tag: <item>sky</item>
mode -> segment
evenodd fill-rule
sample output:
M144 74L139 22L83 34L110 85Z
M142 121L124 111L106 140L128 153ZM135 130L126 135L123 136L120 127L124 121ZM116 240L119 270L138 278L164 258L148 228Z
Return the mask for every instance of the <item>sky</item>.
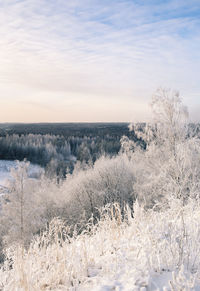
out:
M153 94L158 87L174 89L180 91L183 102L189 109L191 121L200 121L200 83L199 79L200 67L200 0L194 0L58 0L0 0L0 122L132 122L147 121L150 117L149 103Z

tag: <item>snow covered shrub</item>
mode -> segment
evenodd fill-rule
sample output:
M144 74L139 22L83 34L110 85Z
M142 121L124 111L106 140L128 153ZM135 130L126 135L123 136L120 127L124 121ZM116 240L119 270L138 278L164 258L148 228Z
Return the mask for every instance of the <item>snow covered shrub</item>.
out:
M115 206L102 212L103 213L98 226L90 223L86 227L85 232L78 236L74 233L73 237L68 227L59 219L54 219L49 225L46 231L43 231L40 235L35 237L27 250L23 249L23 257L21 247L17 246L14 248L7 249L6 256L6 260L0 271L0 285L4 291L9 290L40 290L65 290L61 288L67 288L67 290L74 290L81 284L85 282L96 273L100 272L104 265L98 264L96 259L103 255L104 251L109 254L114 252L118 244L118 240L122 235L126 227L126 224L119 223L120 215L120 207ZM118 216L114 216L106 215L107 212L111 213L114 209L119 211ZM10 262L12 262L12 268L10 268Z
M164 147L161 148L157 147L152 143L145 152L141 152L141 150L135 151L133 158L135 164L137 164L137 168L133 169L135 178L134 189L135 195L137 195L140 201L144 202L147 207L152 206L159 202L162 203L168 202L171 198L180 198L184 205L189 197L198 198L200 191L200 184L199 180L200 174L200 140L194 138L186 140L175 147L176 153L176 157L166 152Z
M172 280L170 280L170 284L171 290L176 291L182 290L187 291L194 290L195 284L195 278L192 274L188 274L187 269L186 272L183 264L178 272L173 272L172 275Z
M113 158L103 157L96 161L94 165L85 170L81 170L67 177L67 179L63 184L60 190L63 193L59 194L63 197L63 206L66 218L72 222L75 223L81 222L81 220L87 221L93 213L94 217L98 214L97 208L104 206L108 203L118 202L122 207L127 203L132 204L134 200L133 193L133 187L134 179L132 162L128 159L126 155L119 155Z
M132 196L134 179L132 169L133 165L126 155L122 154L116 157L112 158L101 157L96 163L75 171L72 175L69 174L67 178L63 183L57 184L56 178L50 180L44 176L37 180L28 178L28 163L19 163L17 169L12 171L12 178L9 183L9 193L3 196L1 201L0 220L0 233L3 246L8 246L12 244L19 243L28 247L31 237L45 227L46 223L50 222L55 217L62 217L73 229L77 224L79 229L84 227L91 215L97 220L100 212L96 209L104 206L108 203L113 203L117 202L123 207L127 202L131 206L135 197Z

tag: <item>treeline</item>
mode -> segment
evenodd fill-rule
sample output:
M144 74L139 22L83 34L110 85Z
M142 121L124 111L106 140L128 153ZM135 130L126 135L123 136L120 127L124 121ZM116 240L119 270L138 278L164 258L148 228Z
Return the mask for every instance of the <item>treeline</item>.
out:
M45 168L48 175L52 176L56 174L58 176L65 177L66 172L73 172L74 164L77 161L88 163L93 163L103 154L111 156L116 155L120 149L120 140L121 136L115 137L108 135L104 137L96 136L72 136L68 137L46 134L45 135L39 134L28 134L22 135L16 134L8 135L0 137L0 159L5 160L19 160L21 161L25 159L35 164L37 164Z
M9 123L0 124L0 136L3 136L15 134L23 135L21 134L41 134L45 135L45 134L65 136L63 137L68 138L72 136L77 137L82 137L86 136L91 137L97 136L102 137L109 135L113 137L124 135L128 136L130 133L128 127L128 123L37 123L27 124Z
M22 136L16 134L12 135L8 135L5 137L0 137L0 159L11 160L22 160L26 159L33 163L38 164L44 167L48 165L49 162L53 159L61 160L62 159L66 160L66 161L71 159L71 155L70 144L61 137L54 136L48 135L35 135L31 134L27 135L20 135Z
M127 124L117 124L26 124L0 124L0 159L7 160L19 160L21 161L25 159L33 163L38 164L46 169L46 173L50 176L56 175L58 176L65 177L67 172L72 172L76 161L93 164L100 156L105 155L112 156L118 154L120 147L120 140L123 135L129 136L130 140L137 140L137 139L134 133L129 131Z

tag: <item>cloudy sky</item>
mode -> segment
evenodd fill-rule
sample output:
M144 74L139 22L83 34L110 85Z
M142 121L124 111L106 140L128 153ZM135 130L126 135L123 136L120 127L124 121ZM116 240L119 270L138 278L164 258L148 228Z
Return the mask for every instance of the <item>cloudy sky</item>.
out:
M171 88L179 90L185 103L189 108L191 119L200 121L200 83L199 79L200 67L200 0L192 0L83 0L0 0L0 122L56 122L143 121L149 118L148 104L153 93L158 87Z

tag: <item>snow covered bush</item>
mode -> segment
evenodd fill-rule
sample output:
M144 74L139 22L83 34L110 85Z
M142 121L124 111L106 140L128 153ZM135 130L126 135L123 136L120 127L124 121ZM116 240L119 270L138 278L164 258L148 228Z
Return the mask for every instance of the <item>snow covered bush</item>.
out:
M95 220L98 218L99 213L97 209L104 206L108 203L113 203L117 202L123 207L127 203L132 204L134 199L133 195L133 184L134 180L132 163L125 154L113 158L105 157L100 158L94 165L89 165L85 168L77 170L72 174L69 174L66 180L57 185L56 177L50 180L44 176L39 179L30 179L27 174L29 163L19 163L17 169L12 171L12 178L9 183L9 193L1 198L0 230L2 242L4 246L19 242L24 245L28 245L33 235L45 227L46 223L51 221L55 217L60 217L66 221L72 227L78 226L81 230L92 214Z
M134 200L133 189L134 178L132 161L129 160L126 155L118 155L117 157L109 158L104 156L97 160L94 165L84 170L76 171L71 175L68 176L66 181L64 181L62 186L60 189L60 197L62 197L63 203L63 214L70 224L79 223L82 221L87 221L93 213L94 219L98 213L97 208L104 206L108 203L113 203L118 202L122 207L127 203L132 204Z

